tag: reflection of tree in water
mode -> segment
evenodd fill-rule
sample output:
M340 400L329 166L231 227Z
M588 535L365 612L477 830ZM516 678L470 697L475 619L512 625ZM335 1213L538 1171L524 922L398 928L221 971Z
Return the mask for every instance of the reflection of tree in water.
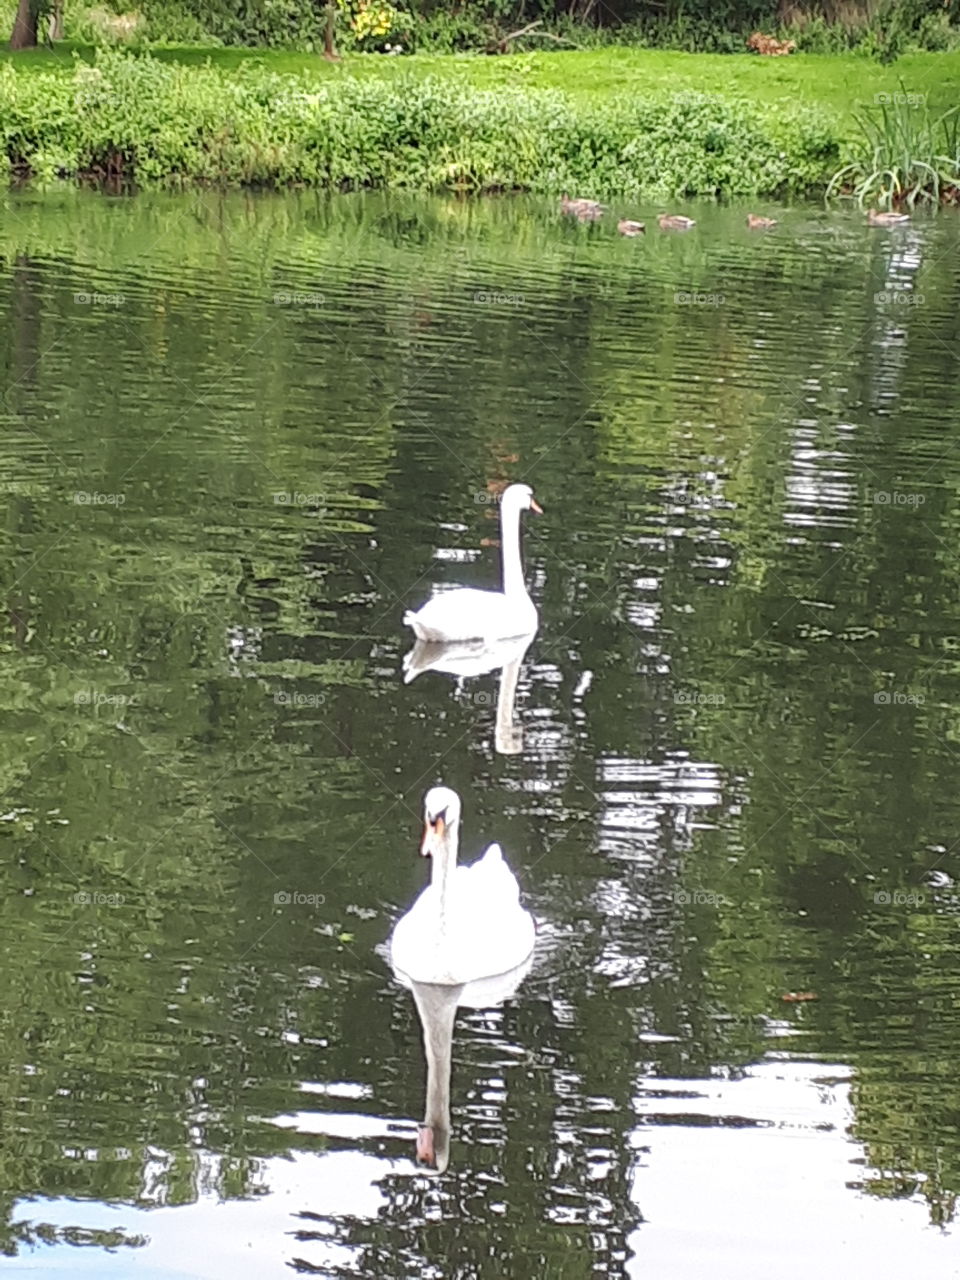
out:
M44 1222L30 1223L18 1222L0 1228L0 1253L13 1258L22 1247L35 1252L42 1245L67 1245L77 1247L94 1247L114 1251L121 1247L132 1248L144 1248L149 1242L148 1236L130 1235L119 1229L100 1229L73 1227L60 1227Z

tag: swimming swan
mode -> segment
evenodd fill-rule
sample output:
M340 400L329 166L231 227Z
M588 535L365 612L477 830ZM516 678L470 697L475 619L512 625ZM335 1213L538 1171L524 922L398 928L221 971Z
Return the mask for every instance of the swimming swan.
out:
M390 963L413 982L441 985L459 985L508 972L521 964L533 951L535 940L534 918L519 905L519 885L503 858L499 844L492 844L478 861L469 866L456 865L461 804L458 794L447 787L434 787L425 795L425 824L420 853L432 857L431 883L397 924L390 939Z
M541 514L542 510L533 497L532 489L527 484L512 484L504 491L501 500L502 591L496 592L464 588L438 593L417 611L406 611L403 620L420 640L438 642L505 639L527 634L537 629L537 612L524 583L519 536L521 511L525 509Z

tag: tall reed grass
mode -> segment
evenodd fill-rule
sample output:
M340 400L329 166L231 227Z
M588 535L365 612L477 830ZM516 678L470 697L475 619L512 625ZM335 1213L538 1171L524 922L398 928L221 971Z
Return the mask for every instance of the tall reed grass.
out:
M937 203L956 199L960 188L960 105L934 116L929 112L923 96L906 92L901 84L901 91L855 118L859 132L851 148L850 159L831 177L827 195L848 194L861 203L895 206L903 204L912 207L919 202Z

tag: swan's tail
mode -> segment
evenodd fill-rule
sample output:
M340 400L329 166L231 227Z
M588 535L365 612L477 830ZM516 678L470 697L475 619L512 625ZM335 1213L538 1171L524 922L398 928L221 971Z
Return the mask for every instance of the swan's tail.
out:
M417 612L407 610L403 616L403 624L409 626L413 629L415 636L420 640L428 641L431 637L419 619Z

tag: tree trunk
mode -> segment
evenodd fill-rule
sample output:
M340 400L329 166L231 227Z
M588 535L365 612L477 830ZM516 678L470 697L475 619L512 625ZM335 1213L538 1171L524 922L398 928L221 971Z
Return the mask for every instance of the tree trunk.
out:
M50 38L51 42L63 39L64 30L63 25L63 14L64 0L54 0L53 8L50 21Z
M38 5L36 0L19 0L18 6L10 42L10 49L17 50L36 47L38 42Z
M331 1L327 7L327 20L325 32L325 47L323 57L329 61L340 61L339 56L335 53L333 38L335 11L335 4Z

